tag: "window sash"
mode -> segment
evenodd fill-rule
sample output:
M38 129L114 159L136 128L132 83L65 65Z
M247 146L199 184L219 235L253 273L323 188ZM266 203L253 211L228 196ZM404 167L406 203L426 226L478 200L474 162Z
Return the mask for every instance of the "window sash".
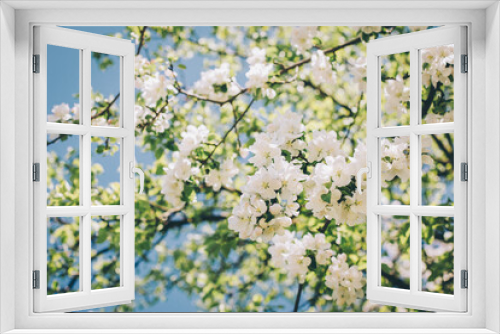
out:
M130 41L60 28L40 26L35 28L34 45L34 53L40 55L40 73L34 74L34 161L40 163L40 182L34 183L34 270L40 270L40 289L34 289L34 312L68 311L128 303L134 298L134 180L129 174L130 162L134 162L135 134L133 113L134 105L134 46ZM80 94L81 124L47 123L47 45L53 45L80 50ZM47 217L80 217L79 270L80 285L79 291L51 295L47 295ZM46 139L47 134L66 134L80 136L80 206L56 207L47 207L47 150ZM120 56L120 84L121 104L119 113L120 123L118 128L91 126L91 89L90 76L92 51ZM120 215L120 287L91 290L91 220L93 215ZM120 138L121 143L120 156L121 173L120 177L121 205L91 206L91 140L93 136Z
M461 288L460 271L467 269L467 182L461 182L459 169L462 162L467 162L467 128L466 119L467 99L466 74L460 72L460 55L467 53L465 40L466 28L457 26L432 29L428 31L413 33L371 41L367 47L367 160L372 165L371 177L368 181L367 190L367 298L373 302L390 305L427 310L456 311L465 312L467 308L467 290ZM420 94L421 82L420 49L450 44L454 45L455 64L454 79L454 123L445 124L420 124ZM419 291L421 282L421 254L422 250L420 216L437 216L454 217L454 295L448 295ZM454 207L434 207L418 205L421 194L421 144L418 136L425 134L438 134L441 133L454 133ZM410 219L410 290L405 290L380 286L381 266L381 249L380 214L389 215L408 215ZM379 57L404 52L410 52L410 126L381 127L380 122L381 113L380 86L381 79ZM380 205L380 137L410 136L410 206Z

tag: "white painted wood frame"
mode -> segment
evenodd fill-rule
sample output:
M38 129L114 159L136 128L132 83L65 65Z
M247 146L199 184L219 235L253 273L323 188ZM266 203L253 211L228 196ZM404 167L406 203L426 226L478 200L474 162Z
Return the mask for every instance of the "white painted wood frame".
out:
M11 56L1 58L3 70L15 67L15 75L2 70L2 124L15 124L15 145L5 141L0 142L2 156L15 152L15 234L11 232L13 226L11 218L1 220L2 241L1 255L2 273L1 300L2 327L15 333L155 333L365 333L492 333L500 331L499 310L499 211L499 122L498 109L500 98L499 93L500 12L498 2L490 1L353 1L264 1L212 2L186 1L181 3L169 1L43 1L3 1L0 8L8 7L13 17L7 29L1 29L2 36L15 34L15 44L8 44L2 39L2 53ZM468 130L470 154L469 211L469 269L468 310L464 313L395 313L251 314L160 314L37 313L33 313L33 292L31 286L33 243L33 185L31 179L33 115L31 60L32 50L32 27L39 24L60 25L346 25L430 25L466 24L471 42L468 47L470 57ZM1 171L2 190L11 176ZM2 216L10 204L2 201ZM8 159L3 159L2 168L6 166ZM7 102L13 107L4 107ZM485 258L488 253L488 266Z
M367 184L367 297L371 302L425 310L456 311L463 312L467 310L467 290L461 287L461 270L467 270L467 182L461 181L460 165L467 162L467 74L461 72L461 54L467 54L466 43L466 27L451 26L370 41L367 47L367 158L372 167L372 172ZM454 123L421 124L421 49L444 45L454 45ZM422 291L422 261L421 216L454 217L454 294L441 294ZM422 206L421 172L421 134L454 133L454 207ZM381 215L404 215L410 217L410 290L381 286ZM382 127L381 122L382 109L381 104L381 67L380 56L410 52L410 126ZM381 167L381 158L380 154L381 138L407 135L410 139L410 205L381 205Z
M34 52L40 56L40 73L34 74L34 162L40 163L40 182L34 182L34 270L40 270L40 289L34 289L34 312L68 311L128 303L134 298L134 274L134 180L129 174L130 162L134 162L135 151L134 124L134 46L130 41L55 27L37 26L34 30ZM80 50L80 92L81 119L79 124L47 123L47 45L52 45ZM47 295L47 217L80 217L79 272L79 291ZM78 135L80 158L80 206L47 207L47 134L59 134ZM120 215L120 286L95 290L91 289L91 218L98 215ZM117 128L91 125L91 52L120 56L120 122ZM120 138L120 172L121 205L96 206L91 204L91 136Z

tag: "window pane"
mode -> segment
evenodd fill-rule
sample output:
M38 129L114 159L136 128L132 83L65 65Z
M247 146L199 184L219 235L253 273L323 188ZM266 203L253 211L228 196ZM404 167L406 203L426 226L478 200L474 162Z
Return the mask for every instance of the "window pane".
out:
M453 142L454 138L453 134L441 134L439 135L425 135L421 136L422 155L422 205L449 206L454 206L454 161Z
M80 115L80 105L79 101L80 87L80 50L52 45L47 45L47 121L61 123L79 123Z
M454 71L454 49L453 45L446 45L421 50L422 82L421 92L422 124L432 123L453 122L454 100L454 85L453 81Z
M91 73L92 97L92 109L91 111L92 125L97 126L111 126L116 127L120 126L119 122L120 106L120 57L96 52L92 52Z
M80 217L53 217L47 219L47 295L79 291L79 267L80 263L79 256L79 251L80 241L79 239Z
M81 205L79 200L80 194L79 190L80 183L79 179L80 170L79 166L80 162L79 141L79 136L75 135L53 134L47 135L47 206L72 206Z
M450 217L421 217L422 231L422 291L434 292L448 294L453 294L454 288L454 218Z
M380 216L381 232L381 286L403 289L409 289L410 279L410 222L408 216Z
M409 137L405 137L383 138L381 140L381 204L388 205L410 205L410 146Z
M92 205L120 205L120 146L121 139L105 137L92 137L92 141L91 148L92 152L91 156L92 162Z
M120 216L94 216L91 222L91 238L92 248L91 263L92 270L91 289L100 289L120 286Z
M410 95L410 79L409 75L410 69L410 52L395 54L380 57L381 75L381 126L386 126L409 125L410 119L409 113Z

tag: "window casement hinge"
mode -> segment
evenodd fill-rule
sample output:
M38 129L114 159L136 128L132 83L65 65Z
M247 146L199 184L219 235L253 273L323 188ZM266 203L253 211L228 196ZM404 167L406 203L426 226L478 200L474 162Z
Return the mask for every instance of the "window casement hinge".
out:
M468 164L466 163L461 163L461 181L468 181Z
M462 54L461 57L461 73L468 73L468 55L464 54Z
M35 182L39 182L40 180L40 163L33 163L32 172L32 180Z
M33 63L32 65L33 73L40 73L40 55L36 54L34 54L33 57Z
M468 271L466 270L461 270L461 288L463 289L467 289L468 287Z
M32 288L35 289L40 289L40 271L38 270L34 270L32 274Z

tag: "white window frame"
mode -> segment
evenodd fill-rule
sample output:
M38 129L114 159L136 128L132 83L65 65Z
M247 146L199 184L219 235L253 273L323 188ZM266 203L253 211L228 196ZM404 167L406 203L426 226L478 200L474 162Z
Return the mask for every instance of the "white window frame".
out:
M213 329L222 328L268 328L275 332L340 332L334 328L352 328L349 333L407 333L414 333L417 327L421 332L444 333L490 333L500 331L499 258L500 231L498 225L500 192L499 153L500 137L498 133L500 100L498 92L500 88L500 11L497 3L468 1L460 2L369 2L273 2L274 9L264 8L264 3L239 2L231 5L224 3L199 5L188 1L182 4L147 2L137 3L129 2L120 5L143 8L139 10L121 8L119 3L86 1L68 2L23 2L10 1L1 4L0 24L10 29L2 29L0 39L1 46L0 67L12 76L0 78L2 96L0 134L1 206L2 210L0 262L3 270L0 279L2 330L17 329L12 333L36 333L38 328L68 333L77 328L100 334L105 329L135 333L131 328L156 329L160 332L172 333L181 328ZM469 120L468 125L470 161L468 192L471 199L468 204L469 225L468 262L469 271L468 313L404 314L34 314L31 285L32 223L32 184L30 180L32 148L32 98L31 64L32 26L37 24L79 25L340 25L393 25L464 24L469 27L470 54L469 99ZM6 199L15 185L15 212L6 211ZM15 121L15 147L4 136L14 131L2 131ZM15 64L15 98L3 95L14 90L10 85ZM8 180L13 177L5 173L13 170L15 166L15 182ZM62 10L39 10L43 8L57 8L62 6L70 7ZM15 216L15 228L5 218ZM5 108L12 108L15 103L15 119L11 109L5 113ZM489 265L485 265L486 248L489 255ZM5 162L10 158L15 158L15 165ZM15 29L15 46L10 35ZM12 185L11 189L5 189L4 184ZM486 170L490 177L486 184ZM19 8L15 12L9 5Z
M134 66L135 48L131 41L57 27L38 26L34 28L34 53L39 56L39 71L33 76L34 92L34 162L39 164L39 181L33 184L34 199L34 269L39 272L38 289L34 289L34 312L72 311L111 305L128 304L134 299L135 293L134 201L134 179L135 143L134 107L135 101L134 78ZM47 122L47 102L48 44L78 50L80 61L79 91L81 111L81 124L70 124ZM79 217L80 246L79 251L79 291L47 295L48 282L47 271L47 219L52 217ZM47 134L60 134L75 135L79 137L80 183L80 201L78 206L47 206ZM91 249L91 222L93 216L110 216L115 215L120 217L120 243L119 254L120 286L93 290L91 286ZM117 56L120 61L117 65L120 69L119 85L121 102L118 110L119 123L117 127L91 125L91 61L92 51ZM121 145L117 157L120 161L120 205L91 205L91 141L92 137L101 137L116 138Z
M466 26L448 26L425 31L377 39L367 44L367 157L368 165L371 169L367 183L367 299L376 303L400 306L425 310L465 311L467 292L461 285L461 271L467 269L467 182L461 180L461 163L467 163L467 73L462 73L462 55L467 55L466 44ZM422 70L421 49L453 44L455 60L454 81L454 123L422 124L421 105ZM454 294L443 294L422 291L422 270L421 266L422 248L422 232L420 218L425 217L454 217L454 266ZM422 177L421 146L421 135L437 134L450 133L454 134L454 206L430 206L422 205L422 196L421 181ZM410 223L410 241L409 245L410 267L410 289L401 289L381 286L381 216L393 216L395 215L408 216ZM408 52L410 59L410 106L409 111L410 121L409 125L391 126L382 126L383 107L381 103L381 57ZM410 205L381 205L381 138L409 137L410 151Z

